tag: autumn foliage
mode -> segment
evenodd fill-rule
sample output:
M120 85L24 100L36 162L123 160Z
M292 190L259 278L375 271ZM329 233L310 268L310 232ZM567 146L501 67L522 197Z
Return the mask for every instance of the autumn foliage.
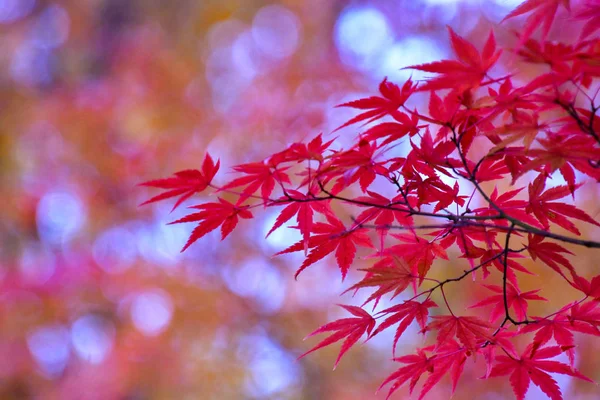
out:
M305 256L295 275L329 257L339 268L342 280L348 277L359 252L373 262L346 291L366 294L363 306L341 305L351 316L328 323L312 333L329 335L302 356L337 342L342 342L337 361L362 338L370 339L385 330L395 331L390 351L400 368L382 382L389 396L405 384L411 392L422 381L421 399L447 374L455 388L467 363L485 359L484 379L508 379L517 399L523 399L531 385L536 385L551 399L563 399L552 373L592 381L575 367L577 354L574 335L600 336L600 276L578 270L574 256L580 247L600 248L600 242L581 236L581 224L600 226L595 217L577 207L574 202L583 185L600 182L600 106L597 99L600 64L600 3L590 2L571 7L569 0L528 0L504 18L524 18L521 32L508 49L499 48L493 32L481 43L472 44L448 27L454 58L409 67L430 74L429 79L396 84L384 78L376 95L338 105L359 112L330 135L319 134L307 142L294 143L264 160L235 166L236 177L220 187L212 183L220 164L207 153L200 170L184 170L169 178L150 181L143 184L164 190L146 203L173 198L176 207L196 193L212 190L216 200L190 207L196 211L174 222L197 224L183 250L217 228L224 240L238 224L267 208L280 211L269 234L278 229L298 229L301 240L277 254L300 252ZM530 315L529 305L547 300L542 281L534 288L522 289L522 277L532 273L528 259L558 275L566 287L579 292L579 299L540 315ZM562 8L570 12L582 33L574 43L546 42L557 12ZM416 325L428 344L411 355L395 356L397 343L410 325ZM466 311L454 309L446 288L464 284L466 290L485 292L487 298L475 299ZM497 67L501 56L539 66L539 74L530 78ZM335 135L348 137L351 125L359 131L352 147L340 148ZM438 260L452 260L446 279L434 278ZM384 297L393 305L372 313ZM428 107L413 107L427 97ZM567 363L555 359L566 354Z

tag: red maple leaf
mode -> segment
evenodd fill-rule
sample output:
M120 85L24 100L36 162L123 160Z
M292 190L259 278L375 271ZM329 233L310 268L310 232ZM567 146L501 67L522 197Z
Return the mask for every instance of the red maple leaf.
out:
M522 114L518 121L498 126L493 129L486 131L486 135L507 136L499 142L498 142L489 150L489 154L493 154L513 143L517 141L523 141L524 150L529 150L536 137L545 130L548 126L547 124L539 122L539 116L535 113L531 114Z
M413 221L409 214L410 210L403 205L398 203L404 198L400 195L390 199L376 192L367 190L368 196L361 196L354 199L358 206L368 207L355 218L356 224L363 224L374 220L375 226L383 228L388 227L396 221L402 226L412 225Z
M173 197L180 196L171 211L175 210L179 205L194 194L202 191L207 188L218 171L220 164L220 159L215 164L211 156L207 153L203 162L201 171L192 169L176 172L174 177L143 182L138 185L160 188L169 190L154 197L140 204L140 206Z
M546 85L556 87L561 83L571 79L573 72L572 63L577 57L577 53L579 49L571 45L565 45L564 43L544 42L539 42L533 39L528 39L523 47L516 52L531 64L544 64L550 67L551 73L543 75L537 78L547 81Z
M561 185L544 191L546 178L542 173L528 186L529 194L529 203L526 208L526 212L533 213L543 226L548 230L550 221L580 236L580 232L576 227L568 218L574 218L599 226L599 224L585 212L570 204L555 202L552 201L565 197L570 194L581 185L576 185L571 189L567 186Z
M452 315L433 316L434 321L426 327L426 331L438 330L437 341L437 345L440 346L450 339L456 337L465 347L471 351L476 351L478 345L486 341L491 340L491 335L489 332L491 325L484 321L476 317L459 317Z
M519 334L524 334L532 332L536 332L533 342L534 349L548 343L553 337L557 344L564 348L569 358L571 366L573 365L575 356L574 345L574 337L573 332L578 332L595 336L600 336L600 311L598 307L599 302L592 301L581 304L575 303L568 304L561 309L551 318L532 317L532 323L520 328Z
M562 276L566 278L560 267L564 267L573 275L575 275L575 269L568 260L560 253L574 254L558 244L550 242L544 242L544 237L539 235L528 235L528 244L527 249L533 260L539 259Z
M500 195L498 193L497 187L495 187L490 196L490 200L494 204L507 215L513 218L540 228L543 226L525 210L529 203L528 201L514 199L524 188L517 189L506 192ZM499 214L496 208L490 205L490 206L477 209L473 211L476 215L483 216L495 216ZM505 220L495 220L495 223L502 225L506 225L509 223Z
M600 28L600 4L595 0L588 0L583 6L581 10L576 13L576 18L579 19L587 20L586 24L583 26L582 31L580 35L580 40L590 35Z
M569 308L570 314L566 316L570 324L570 329L580 332L597 336L600 336L600 314L599 302L595 301L589 301L582 303L576 303Z
M359 307L338 304L338 305L357 317L353 318L346 318L337 320L329 323L319 328L307 336L307 338L320 333L335 331L332 335L323 340L310 350L298 357L301 358L315 351L345 338L338 356L334 365L335 370L342 357L366 332L369 336L377 321L368 313Z
M374 121L392 113L400 108L412 94L415 91L416 87L410 79L405 82L401 89L397 84L387 81L387 77L379 84L379 91L383 97L374 96L345 103L339 105L336 107L347 107L365 110L370 110L362 113L351 119L339 127L334 130L336 131L352 124L367 120L367 123Z
M285 150L276 154L271 158L270 162L277 164L277 162L291 162L289 161L297 162L311 160L323 161L324 159L323 154L335 140L335 138L323 143L322 134L319 134L307 144L305 143L294 143Z
M436 356L428 357L425 352L428 349L417 349L417 354L398 357L393 360L407 365L399 369L386 378L379 388L379 390L388 383L395 381L389 390L386 400L390 398L393 393L398 390L401 386L410 381L409 386L409 392L412 393L421 376L425 373L434 371L434 364L433 360Z
M490 86L487 89L489 96L482 97L475 101L473 107L484 109L487 111L484 115L485 120L491 120L495 117L501 115L505 117L512 116L515 120L519 120L527 114L522 110L535 110L539 107L534 103L534 96L532 92L542 86L553 84L555 80L544 76L544 79L535 79L526 85L514 87L511 78L505 79L501 85L496 89ZM483 130L488 132L488 127L484 127Z
M371 301L375 300L374 309L379 302L382 296L393 291L391 300L401 293L411 284L415 285L417 277L412 274L410 266L402 259L397 257L384 257L370 268L362 269L358 270L366 272L365 276L362 280L348 288L344 293L355 290L372 287L376 287L378 289L371 294L363 304L363 306Z
M311 249L308 255L300 267L295 274L295 279L306 268L334 251L338 265L342 274L342 279L344 279L355 257L357 245L370 248L375 248L367 234L366 229L360 228L347 229L342 222L333 216L326 215L328 223L314 223L311 230L313 234L308 241L308 245ZM278 253L277 255L303 250L304 246L303 242L301 241Z
M428 309L432 307L437 307L436 303L429 299L426 299L423 303L416 301L407 301L401 304L383 310L378 314L393 314L386 318L385 321L380 324L370 337L377 335L380 332L399 322L394 338L392 352L395 353L397 343L400 337L415 319L423 331L426 327L427 319L429 313Z
M489 249L483 251L480 258L482 265L484 279L488 277L490 274L488 268L493 265L503 275L505 267L504 262L503 249ZM518 271L526 274L533 275L533 273L513 259L516 258L525 258L521 254L509 252L509 255L506 264L506 273L508 281L517 286L517 277L514 271Z
M188 215L178 220L172 222L169 224L192 222L196 222L200 221L198 225L192 232L187 242L181 251L185 250L193 243L215 229L221 226L221 238L225 239L237 225L238 220L238 216L245 219L253 218L252 213L248 210L248 206L241 206L235 205L219 197L219 203L208 203L190 207L202 211Z
M452 393L454 393L458 380L463 371L465 362L469 354L468 350L460 345L455 341L450 339L447 343L436 349L434 353L428 357L426 353L434 350L433 346L417 349L417 354L399 357L394 359L394 361L407 364L396 371L387 378L382 384L379 389L391 382L395 381L390 388L386 400L390 398L392 394L407 382L409 382L409 392L411 395L422 374L429 373L429 375L424 383L418 399L422 400L429 391L448 373L450 373L452 382Z
M412 273L419 277L420 285L436 258L448 259L445 251L443 247L433 241L429 241L416 235L410 234L393 234L393 236L404 244L398 244L386 249L385 254L399 257L403 259L410 265Z
M418 172L413 169L403 171L403 175L407 181L406 188L407 196L410 204L419 208L424 204L429 204L437 202L442 202L441 206L435 211L439 211L445 204L449 205L455 202L458 204L464 204L464 196L458 194L458 190L447 185L436 175L428 177L424 179Z
M407 135L411 137L418 133L419 129L423 127L418 125L419 117L417 114L412 114L411 117L404 113L397 111L390 112L390 114L393 119L398 122L384 122L370 128L361 135L363 139L370 141L385 138L380 145L383 146L389 143L396 142Z
M493 157L487 157L480 165L475 174L475 179L479 182L483 182L495 180L504 178L509 171L508 167L505 160L503 158L497 159ZM470 168L471 172L473 170Z
M600 299L600 275L596 276L589 281L586 279L575 274L573 278L573 282L572 284L575 288L583 293L587 296L596 299Z
M475 245L474 240L485 242L490 247L498 244L495 239L497 232L492 229L485 227L475 227L469 226L456 228L453 223L448 223L443 229L432 232L431 235L435 237L440 236L444 238L439 242L442 247L447 248L456 243L465 258L477 258L481 257L484 262L486 259L486 253L489 257L489 252Z
M440 195L438 198L438 202L435 207L433 212L435 213L450 206L450 205L455 204L459 206L463 206L468 196L463 195L459 195L459 185L457 181L455 181L452 189L444 192L439 191Z
M450 130L448 126L454 126L459 110L461 105L455 90L453 90L442 99L435 91L431 91L429 99L428 110L431 119L441 126L437 138L445 137Z
M280 185L284 183L291 183L288 175L284 172L288 167L279 168L270 162L257 162L253 163L244 164L233 167L235 171L245 174L244 176L237 178L221 187L220 190L226 190L242 186L245 186L238 200L238 204L242 203L255 193L259 188L261 191L261 197L264 203L270 200L269 198L275 187L276 183Z
M491 373L497 353L507 354L515 358L519 358L518 353L514 346L512 341L517 334L518 333L512 332L505 328L501 328L491 339L486 347L482 347L479 351L484 356L486 364L486 372L483 378L487 379Z
M536 140L541 146L541 148L530 149L526 155L532 159L520 167L518 172L514 177L513 182L528 171L541 169L546 175L551 175L554 171L558 170L566 181L572 191L574 191L575 183L575 175L573 167L583 173L599 181L600 181L600 169L593 166L587 161L600 159L600 151L591 135L569 135L565 133L560 133L546 132L546 138L537 138Z
M296 214L297 227L302 235L303 239L304 251L308 249L310 234L313 228L313 218L315 212L325 215L334 215L329 207L328 201L310 201L312 197L293 190L288 190L287 194L292 197L291 203L282 210L276 219L275 223L266 236L267 237L274 231L288 221ZM284 196L281 201L289 200Z
M518 320L524 320L527 318L528 300L537 300L546 301L548 300L536 294L541 290L541 289L524 292L521 291L511 283L507 283L506 290L506 294L507 306L513 309ZM496 285L482 285L493 292L499 294L487 297L483 300L468 308L475 308L490 305L494 305L489 320L492 323L496 322L500 317L504 317L506 312L504 302L503 287Z
M358 207L368 207L354 219L356 226L361 226L373 221L377 230L380 235L380 246L383 250L384 245L384 241L388 231L394 225L395 221L401 226L409 226L413 224L413 220L410 214L409 208L399 203L404 200L402 195L398 195L392 199L385 197L378 193L367 190L368 196L362 196L352 199Z
M333 193L337 193L357 181L358 181L363 192L366 192L368 188L373 182L378 174L387 177L389 172L382 162L376 160L382 154L377 152L377 147L375 142L371 143L366 140L361 139L355 148L345 151L338 152L323 169L331 172L335 175L342 175L336 182L332 190Z
M521 43L524 43L536 29L541 28L542 30L542 40L545 40L551 27L560 4L569 11L570 9L570 0L527 0L514 9L504 18L502 22L508 19L527 13L532 12L527 18L521 32Z
M531 343L521 355L520 358L514 358L504 355L500 355L496 357L497 364L493 367L489 377L503 376L510 374L510 382L517 400L523 400L531 382L542 390L547 396L553 400L563 400L562 394L556 382L548 373L562 374L574 377L590 382L594 382L583 375L577 370L565 364L555 361L546 360L560 354L565 350L559 346L546 347L536 349Z
M481 55L472 44L457 34L448 26L452 47L459 61L449 60L438 61L430 63L406 67L408 68L438 74L438 76L427 80L426 83L419 87L419 91L425 91L451 88L455 88L461 91L467 89L479 87L487 72L497 61L502 51L496 51L496 44L493 32L491 32L485 44Z
M450 340L441 347L436 349L434 364L434 368L427 380L424 382L422 390L418 399L422 399L446 374L450 374L452 386L451 397L455 392L458 381L463 371L467 359L472 353L465 347L453 340Z
M417 171L431 177L436 176L435 171L436 170L445 174L451 176L446 170L450 165L451 159L448 157L455 151L455 145L449 141L441 141L435 145L428 129L421 137L420 148L411 141L412 150L407 158L404 169L411 167Z

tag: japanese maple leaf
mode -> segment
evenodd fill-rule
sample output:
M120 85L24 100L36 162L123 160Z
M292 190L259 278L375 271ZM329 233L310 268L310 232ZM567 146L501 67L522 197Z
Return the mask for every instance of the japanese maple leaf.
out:
M429 312L428 309L432 307L437 307L436 303L429 299L428 299L422 303L417 301L407 301L401 304L383 310L378 314L385 314L389 315L376 329L371 336L372 337L384 330L397 323L399 323L395 333L393 344L393 355L395 352L397 343L401 336L412 322L416 320L422 330L425 330Z
M564 348L569 347L574 345L574 337L573 333L569 328L569 323L566 316L558 314L552 319L540 319L534 318L532 319L533 323L524 326L519 330L519 334L523 334L532 332L536 332L533 343L535 347L539 347L549 342L553 338L555 339L556 343Z
M537 300L546 301L548 300L536 294L541 290L541 289L524 292L521 291L511 283L507 283L506 290L506 298L508 307L513 309L518 320L524 320L527 318L528 300ZM489 305L494 305L489 318L490 323L494 323L501 317L505 317L505 310L503 290L502 286L492 285L482 285L496 294L488 297L468 308L483 307Z
M541 43L533 39L530 39L525 42L524 48L519 49L517 53L525 59L528 63L537 64L545 64L551 68L552 73L546 75L552 78L552 82L547 86L557 87L563 82L571 79L573 71L570 64L576 57L577 53L576 49L571 45L566 45L562 43L544 42Z
M270 161L275 163L276 161L287 162L293 161L298 162L308 160L315 160L323 162L324 158L323 154L335 140L335 138L323 143L322 133L317 136L308 143L294 143L285 150L274 155Z
M593 138L589 135L570 135L566 133L557 133L548 132L545 138L538 137L536 140L543 147L528 150L527 156L532 159L520 167L518 173L513 179L513 182L528 171L542 169L544 173L549 175L558 170L566 181L571 189L575 187L575 174L572 167L600 182L600 168L593 167L588 161L600 159L600 150L597 146Z
M417 349L417 354L399 357L394 359L394 361L407 364L388 376L378 389L379 390L388 383L395 381L391 387L386 398L386 400L390 398L393 393L398 390L401 386L410 381L409 386L409 392L412 393L421 376L426 372L434 372L434 365L433 360L436 356L428 357L425 352L426 349Z
M536 321L523 327L519 330L519 334L536 332L533 343L535 349L547 343L553 338L561 347L565 348L572 366L574 363L575 357L573 332L578 332L595 336L600 336L600 312L598 301L590 301L583 303L572 303L568 304L558 311L552 319L548 318L535 317L531 320Z
M176 172L173 177L163 179L153 180L141 183L140 186L146 186L159 188L168 190L140 204L143 205L166 199L173 197L180 196L171 211L175 210L183 202L194 194L202 191L207 188L218 171L220 164L220 159L215 163L208 152L204 159L201 171L193 169Z
M521 188L506 192L500 195L498 193L497 187L495 187L490 196L490 200L494 204L506 214L515 219L542 228L541 224L525 210L529 203L524 200L516 200L513 198L525 188ZM474 210L473 210L476 215L483 216L496 216L498 213L496 209L492 205ZM507 225L507 221L503 219L498 220L494 220L494 222L500 225Z
M409 202L417 208L424 204L429 204L437 202L441 202L440 209L455 202L464 204L464 196L458 194L458 187L453 188L447 185L435 174L424 179L421 175L414 170L404 170L403 175L405 178L406 184L405 191L410 193L414 196L409 196Z
M435 170L443 173L446 175L453 176L445 170L449 167L450 160L449 156L456 148L452 142L448 141L440 141L435 145L428 128L421 138L420 147L411 141L412 150L408 156L405 164L404 169L412 168L421 173L430 176L435 176Z
M542 30L542 40L545 40L548 34L560 4L565 8L570 11L570 0L527 0L509 13L503 20L502 22L508 19L531 12L532 12L527 18L523 27L520 31L521 33L521 43L524 43L532 34L536 29L541 28Z
M580 40L590 35L600 28L600 3L594 0L588 0L583 6L581 10L576 13L575 18L580 19L587 20L586 24L583 26L582 31L580 35Z
M574 340L574 336L570 324L566 315L567 307L563 307L552 319L546 318L540 318L536 317L532 318L533 323L520 327L518 334L523 334L535 332L533 342L533 349L536 349L548 343L553 338L560 347L564 348L572 367L575 361Z
M426 327L426 331L438 330L437 341L437 346L443 345L446 341L455 337L468 349L474 352L479 343L492 339L489 331L492 326L486 322L476 317L459 317L452 315L444 315L431 317L435 320Z
M185 251L190 245L210 232L221 226L221 234L222 240L230 234L237 224L238 220L238 216L245 219L253 218L252 213L248 210L248 206L237 206L219 197L218 203L208 203L190 207L202 211L188 215L178 220L171 222L170 224L193 222L199 222L198 226L193 230L187 242L181 251Z
M273 232L296 215L297 227L302 235L305 252L308 248L309 238L312 231L314 213L317 212L324 215L334 215L329 207L328 201L310 201L312 197L293 190L288 190L287 194L291 196L294 200L281 211L276 219L275 223L266 236L267 237ZM279 200L285 201L288 198L284 197Z
M479 167L476 171L475 178L479 183L483 182L501 179L503 179L506 174L509 173L509 170L504 159L496 159L493 157L487 157L479 166ZM470 168L471 172L474 169Z
M364 140L372 141L383 138L386 138L381 143L382 146L399 140L407 135L411 137L417 134L422 126L418 126L419 119L418 115L414 114L410 117L404 113L397 111L392 111L390 114L396 122L384 122L374 126L365 131L361 136Z
M574 254L558 244L551 242L544 242L544 237L539 235L528 235L528 243L527 250L534 261L539 258L543 262L564 277L567 278L561 269L561 266L565 268L574 276L575 274L575 269L568 260L560 253Z
M514 358L504 355L500 355L496 357L497 364L493 367L489 377L496 377L510 374L509 380L517 400L523 400L526 394L531 382L542 390L547 396L553 400L562 400L563 398L559 387L556 382L549 373L554 373L566 375L574 377L590 382L594 382L583 375L577 370L570 366L557 361L549 361L548 359L559 355L565 350L559 346L554 346L535 349L531 343L521 355L520 358Z
M519 330L519 334L523 334L536 332L533 342L533 348L535 349L547 343L553 338L557 344L564 348L569 358L571 366L574 364L574 341L573 332L578 332L595 336L600 336L600 311L598 301L589 301L581 304L577 303L572 303L568 304L561 309L551 318L532 317L533 323L523 326Z
M446 60L407 67L413 69L438 74L438 76L427 80L424 84L419 87L419 91L433 91L442 89L453 88L462 90L479 87L488 70L495 64L501 54L501 50L496 52L496 44L493 32L491 32L485 44L481 54L477 50L472 44L457 34L448 26L452 47L459 61L451 60Z
M384 257L370 268L358 269L366 273L365 277L360 281L347 289L344 293L362 288L375 287L378 289L371 294L363 304L363 306L374 300L375 300L374 307L375 308L382 296L393 291L391 298L392 299L401 293L411 284L415 284L417 278L412 272L410 267L403 259L396 257Z
M276 184L291 183L288 175L284 172L288 167L279 168L275 165L269 162L256 162L252 163L244 164L233 167L235 171L245 174L244 176L237 178L221 187L220 190L227 190L241 186L245 186L239 197L238 204L242 203L260 189L263 202L266 203L274 189Z
M589 301L582 303L574 303L569 309L569 313L566 317L569 322L569 326L572 330L596 336L600 336L600 309L599 307L600 303L596 301Z
M434 350L433 346L417 349L417 354L398 357L393 360L407 365L402 367L386 378L378 390L389 383L394 382L390 388L386 399L389 399L393 393L406 383L409 382L409 392L411 395L421 376L425 373L430 373L424 384L418 399L422 400L429 391L449 372L452 380L452 392L453 394L459 378L462 373L467 356L467 349L461 346L453 340L449 339L448 343L438 348L430 357L425 353Z
M430 96L429 108L429 112L432 117L440 127L436 136L436 141L447 139L449 132L459 132L457 139L463 154L467 155L472 144L479 131L487 128L490 122L482 118L485 112L474 107L473 90L469 89L465 90L454 89L445 95L443 101L433 90Z
M541 173L528 187L529 193L529 203L526 209L527 213L533 213L543 226L548 230L550 221L580 236L580 232L576 227L568 218L574 218L599 226L600 224L583 211L570 204L556 202L552 201L565 197L574 192L580 185L576 185L571 189L567 186L563 185L551 188L544 192L546 177Z
M573 277L573 281L572 285L577 289L584 293L587 296L596 299L600 299L600 275L596 276L589 281L586 279L575 274Z
M354 199L354 201L362 203L356 205L361 206L368 207L355 218L356 224L363 224L374 220L375 225L383 227L391 225L396 221L403 226L411 225L413 221L408 208L402 204L397 203L402 200L401 194L391 199L389 199L376 192L367 190L368 196L361 196Z
M373 221L380 237L380 248L384 248L384 241L388 231L395 221L402 226L409 226L413 224L413 220L410 214L410 210L405 205L397 203L404 200L402 195L398 195L392 199L383 196L378 193L367 190L368 196L361 196L354 199L356 205L368 207L354 219L356 226L363 225Z
M457 113L461 105L457 96L456 91L452 91L442 99L435 91L431 91L429 100L428 109L430 117L438 124L441 125L440 131L437 136L440 138L445 137L449 130L448 125L454 125L454 121L457 115Z
M328 223L314 223L312 227L312 235L309 240L308 245L311 249L308 255L300 267L295 274L295 279L306 268L334 251L338 265L342 274L342 279L344 279L355 257L357 245L370 248L375 248L367 234L367 229L355 228L348 230L341 221L331 215L326 215ZM278 255L302 250L304 246L303 242L301 241L276 254Z
M405 82L401 89L397 84L387 81L387 77L379 84L379 91L383 97L374 96L345 103L339 105L336 107L349 107L363 110L367 110L356 116L334 130L334 132L345 127L362 121L371 122L390 114L400 108L412 94L415 91L416 87L410 79Z
M505 267L504 262L503 249L494 248L482 251L480 260L482 265L484 279L490 275L488 268L491 266L495 267L503 275ZM506 263L506 273L508 281L515 285L518 285L518 283L515 271L518 271L527 274L532 275L534 274L513 259L516 258L524 258L524 256L518 253L513 253L511 252Z
M429 241L416 235L410 234L393 234L392 236L404 243L387 248L385 254L399 257L403 259L409 264L414 275L418 276L420 285L436 258L448 259L446 252L443 247L433 241Z
M465 203L465 199L469 196L459 195L459 185L456 180L452 189L441 192L440 190L440 196L438 196L438 202L435 207L433 212L436 213L439 211L448 207L452 204L456 204L462 207Z
M510 123L499 126L489 131L486 131L486 134L491 135L505 136L506 137L489 150L489 154L493 154L513 143L522 140L525 150L529 150L533 142L539 133L544 131L548 124L538 122L538 115L536 114L531 115L523 114L518 122Z
M573 66L573 70L574 74L580 75L582 84L583 87L588 88L592 85L593 80L600 75L600 66L597 61L600 55L600 46L597 41L589 41L591 42L585 41L581 43L585 44L586 49L580 52L577 56L576 61ZM593 130L598 133L597 125L600 125L597 118L593 124L596 126Z
M345 338L338 356L335 363L334 368L335 369L343 356L366 332L369 336L377 321L368 313L359 307L338 304L356 317L352 318L346 318L337 320L329 323L312 332L307 338L323 332L335 332L298 358L301 358L315 351Z
M434 367L424 384L418 399L422 399L446 374L450 374L452 385L451 397L455 392L458 381L463 372L465 363L471 352L465 347L453 340L450 340L441 347L436 349L434 361Z
M510 146L503 149L498 153L490 156L504 156L504 162L509 171L512 178L511 185L513 185L520 176L524 165L528 164L532 160L524 154L522 146ZM491 138L492 142L499 143L501 140L498 136L497 139Z
M491 245L496 244L495 237L497 233L488 228L467 226L461 227L456 227L454 223L450 222L442 229L432 232L430 235L434 237L443 237L439 244L446 249L455 243L459 248L464 258L474 258L483 257L487 251L475 245L474 240L489 243Z
M507 354L515 358L519 357L518 353L514 346L512 341L517 334L508 330L504 327L502 327L495 334L487 346L481 348L478 352L484 355L486 366L486 374L481 378L487 379L491 373L497 353Z
M579 107L574 110L578 113L578 118L583 122L584 126L587 126L587 137L592 132L600 132L600 118L597 117L597 111L589 110L585 108L579 108ZM569 131L576 131L577 128L580 127L579 122L575 120L571 117L566 120L570 122L570 126L568 125L563 128ZM598 54L600 54L600 45L597 45L598 49ZM596 55L595 60L599 59ZM598 74L600 77L600 68ZM590 57L594 58L593 56Z
M343 173L332 189L332 192L336 193L355 182L358 181L363 192L366 192L368 187L372 184L377 175L388 176L388 170L382 162L378 162L377 158L382 155L382 152L377 152L377 147L375 143L371 143L367 140L361 139L355 149L336 153L327 168L335 170L336 174Z
M487 112L483 115L484 120L491 120L495 117L504 114L505 117L511 116L516 120L520 120L525 114L523 110L534 110L539 107L534 103L532 92L542 86L554 83L554 81L548 79L544 80L536 79L524 86L513 87L512 80L509 78L504 80L497 90L492 87L488 87L488 96L479 97L472 106L477 109L485 109Z

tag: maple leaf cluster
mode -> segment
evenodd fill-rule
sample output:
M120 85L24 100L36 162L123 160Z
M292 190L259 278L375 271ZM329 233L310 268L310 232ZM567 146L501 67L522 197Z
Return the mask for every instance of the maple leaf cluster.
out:
M492 30L480 50L449 27L449 39L456 58L409 67L432 75L422 83L409 79L401 85L383 79L377 95L338 105L359 110L359 114L340 126L336 131L361 123L355 143L347 149L337 148L335 139L326 140L322 133L306 143L294 143L267 159L234 167L239 176L219 187L212 182L220 166L207 154L201 169L181 171L171 177L142 184L167 190L146 203L179 196L174 208L192 195L212 187L218 200L191 207L199 210L172 223L197 223L184 249L218 227L224 240L235 228L240 218L250 220L259 209L279 209L278 217L267 236L291 222L302 239L276 254L303 252L305 257L295 275L332 254L344 280L360 251L374 261L373 266L355 271L365 276L348 288L347 292L369 291L362 306L341 305L351 316L324 325L311 334L331 333L306 354L343 340L336 366L344 354L364 336L369 340L385 330L395 328L392 350L394 357L398 341L413 323L432 344L393 360L403 365L382 383L389 388L388 397L406 383L411 393L423 376L420 400L447 374L455 390L467 362L480 354L488 365L483 379L507 376L517 399L523 399L532 383L552 399L564 398L552 374L560 374L591 381L576 369L574 332L600 337L600 275L588 278L571 263L572 251L563 246L600 248L600 242L583 238L575 221L600 227L600 223L570 201L586 182L600 182L600 120L593 88L600 76L600 39L593 37L599 27L600 3L590 1L571 11L569 0L527 0L504 19L527 15L512 55L527 63L544 65L545 71L529 81L515 73L496 77L493 70L502 55ZM522 290L522 274L532 274L528 257L540 268L548 268L582 297L544 316L530 316L529 303L544 301L543 287ZM490 318L456 313L445 290L471 276L488 296L467 309L486 309ZM579 40L570 44L545 41L561 6L583 24ZM450 255L465 266L446 279L431 278L437 260L450 260ZM425 111L408 105L417 93L428 95L429 103ZM374 310L387 295L394 304L374 314L364 309L371 302ZM406 154L392 156L391 149L406 143ZM526 337L528 346L520 353L515 346ZM552 359L566 353L568 365ZM565 184L549 187L552 180L563 178ZM515 187L503 192L501 183L508 182ZM534 39L536 28L541 27L541 40ZM434 294L439 294L444 303L432 301ZM532 180L527 186L522 183L524 175Z

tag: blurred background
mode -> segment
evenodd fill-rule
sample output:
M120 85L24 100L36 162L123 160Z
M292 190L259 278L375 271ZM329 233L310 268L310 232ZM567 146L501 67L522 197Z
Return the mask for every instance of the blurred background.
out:
M392 331L350 351L335 372L330 371L340 346L321 351L299 361L295 359L321 339L301 340L319 326L342 315L334 303L360 304L362 299L338 295L354 281L340 282L338 271L323 261L292 280L303 255L271 256L298 239L283 229L263 240L278 214L269 211L243 223L223 244L215 232L180 254L192 226L165 226L186 212L184 206L170 214L172 202L138 208L138 204L157 193L135 185L185 168L198 168L207 150L223 164L217 182L227 180L230 166L263 158L295 141L330 132L353 113L332 107L341 102L374 93L383 76L400 84L412 74L401 67L451 57L445 24L480 46L489 29L521 1L513 0L280 0L0 0L0 355L0 399L384 399L385 391L375 395L378 386L397 366L391 359ZM506 379L479 380L481 368L467 370L454 398L503 399L510 391ZM422 343L415 327L401 342L397 354L410 353ZM431 398L449 399L449 381L432 391ZM497 29L498 41L511 40L510 23ZM574 383L562 380L561 387L568 392ZM578 398L584 398L589 386L580 386ZM541 393L530 388L530 399ZM208 199L195 197L187 205Z

